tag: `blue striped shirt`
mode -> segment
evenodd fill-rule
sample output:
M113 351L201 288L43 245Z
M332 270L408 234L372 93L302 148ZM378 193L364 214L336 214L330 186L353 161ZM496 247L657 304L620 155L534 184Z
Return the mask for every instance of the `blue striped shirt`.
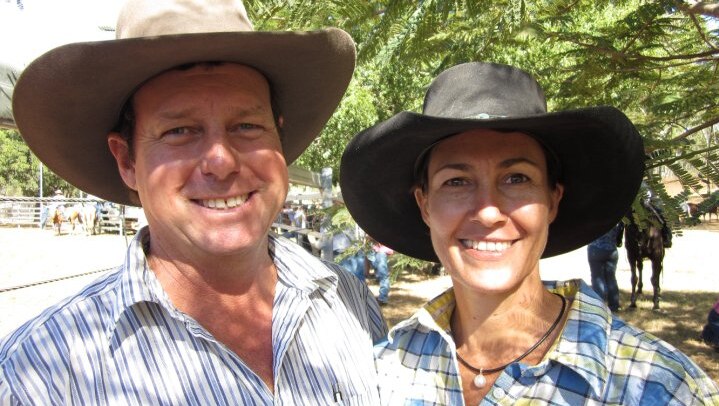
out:
M175 308L148 265L143 248L150 240L147 227L132 240L123 266L92 283L77 294L46 310L0 342L0 404L104 404L145 405L334 404L340 397L345 405L377 404L377 383L372 354L372 342L386 335L386 328L378 306L366 286L336 265L323 262L287 240L270 237L270 250L278 272L272 316L272 329L274 386L272 390L232 352L192 318Z
M539 364L532 366L519 362L513 363L502 372L480 405L719 405L719 388L697 365L671 345L647 333L634 328L612 315L608 308L584 282L574 280L565 282L544 282L548 288L572 300L567 321L560 335ZM464 405L455 347L450 330L450 318L455 306L454 292L450 289L429 303L413 316L394 327L386 340L375 347L382 405Z

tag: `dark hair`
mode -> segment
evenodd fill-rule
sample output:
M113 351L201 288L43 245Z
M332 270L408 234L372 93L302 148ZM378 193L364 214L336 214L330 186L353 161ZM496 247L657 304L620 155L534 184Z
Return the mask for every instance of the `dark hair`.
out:
M436 144L447 138L443 138L433 144L420 154L415 164L413 188L419 188L426 193L428 184L428 171L429 159ZM547 180L551 189L554 190L561 179L561 164L556 153L535 137L531 137L538 142L541 147L545 157L547 172Z
M113 127L113 131L119 133L121 137L127 142L131 160L134 160L134 152L133 143L135 123L134 97L137 91L145 82L139 85L127 99L121 108L117 124ZM281 142L283 138L283 134L280 122L281 112L277 103L277 96L272 85L268 79L270 98L270 105L272 112L274 121ZM207 68L221 65L226 62L212 61L207 62L200 62L183 64L169 70L176 70L185 71L198 66L207 67Z

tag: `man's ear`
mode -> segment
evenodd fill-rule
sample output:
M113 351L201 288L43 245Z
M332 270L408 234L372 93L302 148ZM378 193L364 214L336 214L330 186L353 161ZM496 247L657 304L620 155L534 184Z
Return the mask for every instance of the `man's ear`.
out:
M112 132L107 136L109 148L117 163L119 173L126 185L131 189L137 191L135 171L135 163L132 157L128 143L118 132Z
M421 187L416 187L414 190L414 195L423 220L429 228L429 217L428 212L426 207L427 205L427 199Z

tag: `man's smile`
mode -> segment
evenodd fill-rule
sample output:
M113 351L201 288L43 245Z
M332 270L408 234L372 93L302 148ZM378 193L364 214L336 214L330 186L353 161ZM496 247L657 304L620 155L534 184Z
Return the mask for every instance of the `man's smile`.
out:
M195 201L204 207L215 209L227 209L236 207L242 205L249 198L250 194L245 194L226 198L221 198L207 199L197 200Z

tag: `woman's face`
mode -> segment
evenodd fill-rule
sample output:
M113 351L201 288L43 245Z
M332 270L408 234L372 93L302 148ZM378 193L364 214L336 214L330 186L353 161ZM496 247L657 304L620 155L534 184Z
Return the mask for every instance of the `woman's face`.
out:
M440 260L452 277L456 288L458 283L473 291L485 293L501 293L516 289L528 275L538 271L538 264L546 244L549 224L554 220L563 189L561 185L552 188L548 182L545 154L537 141L523 133L501 133L491 130L479 129L465 132L441 141L431 151L428 164L426 190L416 189L415 196L424 220L430 229L433 246Z

